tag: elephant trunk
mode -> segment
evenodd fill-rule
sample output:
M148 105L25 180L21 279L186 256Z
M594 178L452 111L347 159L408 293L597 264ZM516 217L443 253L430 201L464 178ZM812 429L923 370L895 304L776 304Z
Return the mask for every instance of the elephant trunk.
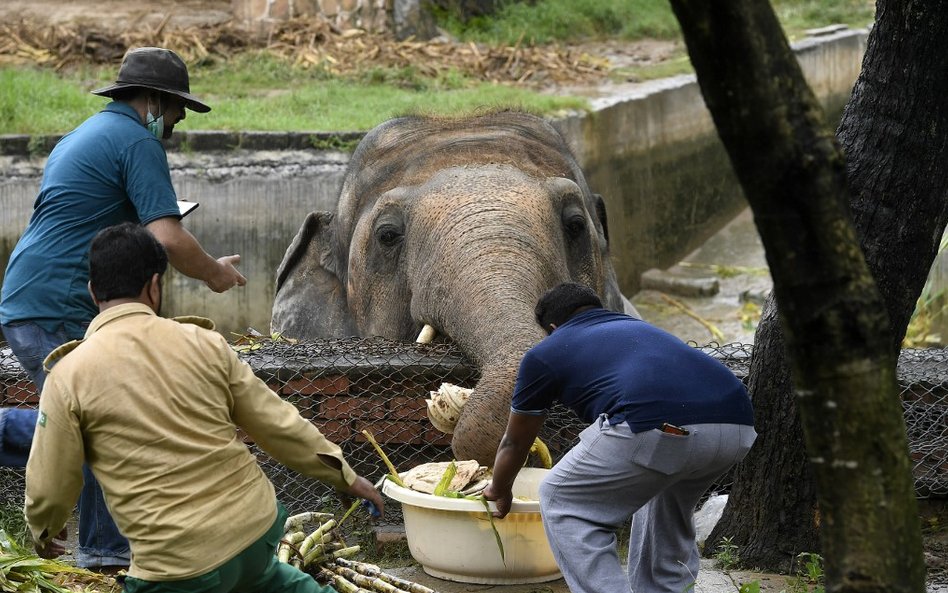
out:
M537 326L526 328L507 326L508 330L498 337L502 342L481 365L481 377L463 408L453 434L452 448L456 458L460 460L475 459L483 465L492 466L497 449L506 427L520 360L525 352L542 338L542 333Z

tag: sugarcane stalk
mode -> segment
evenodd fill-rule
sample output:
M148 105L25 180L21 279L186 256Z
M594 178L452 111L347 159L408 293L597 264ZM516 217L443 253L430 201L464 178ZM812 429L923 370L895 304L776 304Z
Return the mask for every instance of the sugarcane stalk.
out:
M370 431L366 430L362 430L362 433L375 449L382 459L389 471L389 477L397 486L405 487L405 486L390 460L381 448Z
M327 553L312 560L311 564L315 564L320 565L327 562L333 562L339 558L345 558L356 554L361 550L360 546L356 545L354 546L346 547Z
M278 547L278 560L283 563L288 563L289 559L292 554L293 546L302 541L305 537L304 532L300 531L285 535Z
M378 566L373 564L342 558L335 559L335 564L341 567L348 568L364 575L378 578L383 580L408 593L437 593L435 590L414 582L386 573Z
M294 515L287 518L284 525L284 533L294 531L300 530L304 524L312 522L323 522L334 517L332 513L308 511Z
M331 569L335 574L342 576L351 582L359 586L376 591L378 593L406 593L393 585L377 577L368 576L359 573L354 570L340 566L332 566Z
M339 574L329 573L327 576L331 579L333 587L337 589L341 593L375 593L373 592L362 588L347 580Z
M344 548L344 544L340 542L325 542L314 546L303 558L303 566L306 567L313 563L313 559L321 558L333 551Z
M336 521L334 519L330 519L322 524L308 536L303 541L300 546L300 555L305 557L307 553L318 541L322 541L323 536L336 525Z
M540 461L543 468L550 469L553 464L550 452L546 444L544 443L537 437L530 449L530 453L536 455Z

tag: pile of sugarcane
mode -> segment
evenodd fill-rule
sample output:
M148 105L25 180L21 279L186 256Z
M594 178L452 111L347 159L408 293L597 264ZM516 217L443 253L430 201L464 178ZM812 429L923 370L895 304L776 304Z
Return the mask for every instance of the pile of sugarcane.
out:
M289 517L284 524L284 536L276 551L279 561L291 564L303 570L340 558L352 556L360 551L360 546L347 546L336 528L338 524L332 513L306 512ZM314 524L318 526L307 535L303 529L308 524Z
M337 523L332 513L306 512L289 517L284 524L284 536L277 549L277 557L280 562L288 563L306 572L322 583L331 585L341 593L437 593L431 589L384 572L376 565L350 560L360 549L359 545L347 546L339 531L340 526L362 501L356 500L350 508ZM306 526L316 526L306 535Z
M432 589L384 572L376 565L341 558L337 558L331 563L324 564L319 576L321 580L325 580L341 593L437 593Z

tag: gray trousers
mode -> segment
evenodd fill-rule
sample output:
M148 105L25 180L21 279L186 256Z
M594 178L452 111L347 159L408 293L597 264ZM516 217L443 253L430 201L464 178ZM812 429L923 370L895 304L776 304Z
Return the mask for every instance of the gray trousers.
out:
M539 487L543 523L553 554L572 593L591 593L632 591L636 593L682 593L696 581L699 564L693 519L695 507L701 497L716 479L745 456L756 438L754 427L729 424L700 424L688 426L690 435L680 436L656 430L633 433L625 422L611 427L603 416L582 432L579 443L558 462ZM628 576L623 569L617 551L617 531L633 516L628 559Z

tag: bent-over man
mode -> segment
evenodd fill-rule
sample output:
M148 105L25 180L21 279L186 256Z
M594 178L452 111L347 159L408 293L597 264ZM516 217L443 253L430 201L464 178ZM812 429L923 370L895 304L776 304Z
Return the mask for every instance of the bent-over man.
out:
M537 322L549 335L526 353L520 365L507 427L496 454L492 482L483 494L497 503L496 517L503 517L510 511L512 484L553 403L559 402L575 411L589 426L580 434L580 441L552 469L540 486L541 516L552 551L572 593L600 592L679 593L694 584L700 566L692 514L698 501L715 480L745 456L756 437L751 403L742 383L722 364L664 331L630 316L605 310L595 292L584 285L568 283L553 288L540 298L535 311ZM617 554L617 532L632 517L627 576Z

